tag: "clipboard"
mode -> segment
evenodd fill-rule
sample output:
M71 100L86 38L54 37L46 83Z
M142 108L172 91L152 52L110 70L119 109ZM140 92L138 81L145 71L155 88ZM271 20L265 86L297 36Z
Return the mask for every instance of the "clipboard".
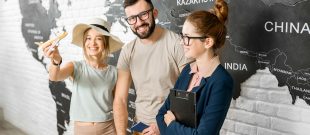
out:
M197 128L198 124L197 121L197 117L196 98L196 93L184 91L185 90L170 89L169 99L170 101L170 109L173 113L175 116L177 121L185 125L186 126L194 128Z

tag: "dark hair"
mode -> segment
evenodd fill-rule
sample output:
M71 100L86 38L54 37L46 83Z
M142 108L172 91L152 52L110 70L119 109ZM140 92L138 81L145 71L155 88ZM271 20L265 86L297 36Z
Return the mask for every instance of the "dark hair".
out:
M224 0L216 0L215 3L214 8L209 11L202 10L198 11L195 11L189 15L186 19L188 21L194 25L195 26L198 33L209 37L213 38L215 42L212 48L216 51L224 45L226 37L227 31L225 24L227 20L228 13L228 9L227 4Z
M139 0L124 0L124 1L123 5L124 9L129 6L136 4ZM146 2L150 5L150 8L154 8L153 4L151 0L143 0Z

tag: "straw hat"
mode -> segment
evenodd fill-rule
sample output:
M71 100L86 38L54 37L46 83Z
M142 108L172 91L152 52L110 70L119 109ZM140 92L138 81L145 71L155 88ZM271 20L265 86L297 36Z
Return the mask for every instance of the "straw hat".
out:
M83 38L85 30L86 30L89 28L90 28L94 29L102 34L102 35L109 36L110 53L112 53L119 50L122 47L123 43L119 38L109 33L110 29L110 24L104 20L99 18L95 18L90 20L86 23L81 23L76 25L73 30L72 44L74 44L80 47L84 46L83 45Z

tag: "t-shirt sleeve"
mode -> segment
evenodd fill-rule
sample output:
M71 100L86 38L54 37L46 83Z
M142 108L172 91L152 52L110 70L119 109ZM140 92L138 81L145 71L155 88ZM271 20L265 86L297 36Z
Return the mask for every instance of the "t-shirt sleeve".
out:
M79 79L79 77L81 70L82 61L74 61L72 62L74 66L73 78L74 80L72 81L75 81L78 77Z
M116 83L117 79L117 68L114 66L112 66L113 78L113 83Z
M117 65L117 69L128 70L130 69L130 55L132 50L130 48L132 47L129 47L133 45L132 44L128 44L126 45L125 45L122 49L118 59Z

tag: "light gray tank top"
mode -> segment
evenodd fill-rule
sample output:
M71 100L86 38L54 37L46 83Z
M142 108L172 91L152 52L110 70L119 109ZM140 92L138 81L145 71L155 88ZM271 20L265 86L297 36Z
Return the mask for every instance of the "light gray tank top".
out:
M116 83L117 77L117 71L116 67L110 65L104 70L99 70L94 68L87 64L85 60L81 61L77 61L73 62L74 66L74 75L72 93L70 111L70 119L74 121L93 122L104 122L113 119L112 111L113 107L112 108L113 102L113 97L112 93Z

